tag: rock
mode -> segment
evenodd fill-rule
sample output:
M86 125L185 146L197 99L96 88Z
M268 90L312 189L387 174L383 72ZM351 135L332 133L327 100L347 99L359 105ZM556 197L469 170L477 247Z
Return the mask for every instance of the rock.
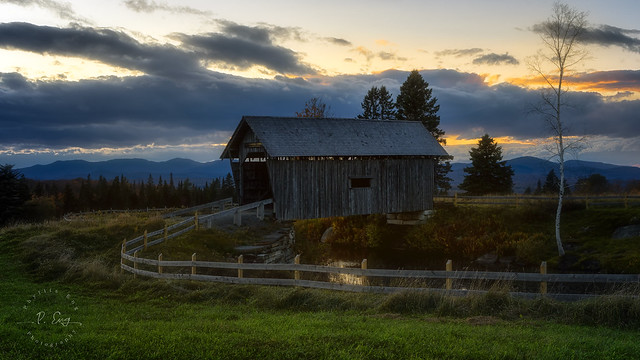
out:
M485 265L491 265L495 264L498 260L498 256L496 254L492 253L488 253L481 256L474 261L478 264Z
M507 265L508 265L512 264L515 260L515 256L502 256L504 257L500 257L499 260L500 264Z
M321 242L324 243L331 240L333 237L333 227L330 227L326 229L321 237Z
M613 239L624 239L634 237L640 237L640 225L627 225L629 226L624 226L619 228L615 230L612 236Z
M591 272L599 272L601 269L601 265L599 261L595 259L584 259L580 264L580 266L581 270Z

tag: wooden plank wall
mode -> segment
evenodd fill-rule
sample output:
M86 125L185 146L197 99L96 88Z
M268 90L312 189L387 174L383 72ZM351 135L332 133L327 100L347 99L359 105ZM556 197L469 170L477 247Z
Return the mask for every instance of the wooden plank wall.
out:
M432 209L434 188L433 160L428 158L397 159L381 158L342 160L330 159L268 159L268 165L277 219L286 220L331 217L378 213L391 213L427 210ZM350 188L351 177L371 177L371 188Z

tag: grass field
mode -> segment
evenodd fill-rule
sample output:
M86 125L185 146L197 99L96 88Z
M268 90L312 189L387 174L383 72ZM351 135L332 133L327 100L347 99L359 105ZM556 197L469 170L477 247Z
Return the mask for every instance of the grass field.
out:
M303 289L160 281L121 275L117 269L119 244L124 237L132 238L145 229L154 230L160 226L157 219L119 217L106 221L17 226L0 231L0 358L5 359L186 359L390 359L627 359L640 357L640 300L605 299L596 302L560 303L543 299L535 301L515 300L499 292L470 298L452 298L426 294L405 293L392 295L343 293ZM46 313L38 325L38 313Z

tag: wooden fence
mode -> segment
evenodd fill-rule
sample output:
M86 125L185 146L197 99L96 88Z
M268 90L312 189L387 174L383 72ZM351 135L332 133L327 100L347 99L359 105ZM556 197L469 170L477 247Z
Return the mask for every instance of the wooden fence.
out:
M177 210L167 214L163 215L163 218L170 218L187 214L191 214L197 211L206 210L211 210L212 212L216 211L223 210L227 207L232 207L232 197L223 199L208 203L188 208Z
M517 206L542 202L557 202L557 196L549 196L521 195L517 194L504 196L471 196L455 193L451 196L434 196L434 202L439 202L452 203L456 206L461 205L504 205ZM600 206L615 207L622 207L627 208L640 206L640 195L609 195L607 196L565 196L564 201L568 203L573 202L583 203L587 209Z
M221 283L291 286L359 292L391 293L401 291L419 291L442 292L455 295L463 295L475 293L485 293L489 290L464 288L471 282L537 282L538 292L509 292L513 296L531 298L546 296L561 300L576 300L593 297L598 295L581 293L569 294L548 292L548 285L559 283L605 284L640 284L640 274L547 274L546 263L542 263L540 273L491 272L473 271L453 271L451 259L446 263L446 270L405 270L367 269L367 259L363 260L361 268L346 268L327 266L300 264L299 254L293 264L266 264L244 263L241 255L237 263L198 261L194 252L190 261L172 261L162 260L162 253L155 259L139 258L137 250L132 256L123 252L121 268L136 275L165 279L209 281ZM346 277L359 280L350 282L336 281L322 281L302 278L302 273L317 273L333 275L333 279ZM229 269L237 271L237 276L201 274L204 269ZM247 277L245 271L270 272L278 272L276 277ZM375 285L373 279L392 278L398 280L395 285ZM444 286L438 288L418 286L434 279L442 281ZM282 278L283 272L294 273L288 278ZM140 265L154 268L154 271L141 269ZM124 261L131 262L133 266L127 265Z
M121 247L121 270L137 275L155 278L220 282L224 283L291 286L360 292L388 293L402 291L421 291L442 292L454 295L463 295L475 293L485 293L489 290L478 289L473 283L503 282L524 283L529 285L522 288L530 290L532 282L536 291L510 291L513 296L529 298L544 296L562 300L575 300L598 296L594 294L578 293L557 293L548 291L549 287L558 284L604 285L602 286L640 284L640 274L548 274L545 261L541 264L540 273L495 272L473 271L454 271L451 260L447 261L445 270L405 270L369 269L366 259L362 261L360 268L346 268L331 266L300 264L300 256L296 256L294 264L266 264L244 263L242 254L238 258L238 263L198 261L197 254L193 254L191 260L181 261L162 260L162 253L155 259L140 258L138 253L144 249L203 226L211 226L213 220L220 217L233 215L235 224L240 224L242 212L255 209L257 218L264 218L264 206L273 202L270 199L229 209L203 216L195 215L163 229L148 233L131 240L124 240ZM439 287L430 286L435 282L441 283ZM257 276L247 277L245 271ZM234 276L230 276L229 271L232 271Z
M128 241L125 239L122 245L122 254L133 254L137 251L146 249L150 246L158 244L167 240L178 236L192 230L197 230L201 226L211 227L214 219L226 216L233 215L234 219L234 224L241 225L242 213L252 209L257 209L256 216L260 219L264 219L264 206L272 203L272 199L261 201L232 208L201 216L196 211L194 215L170 226L165 224L164 228L149 233L145 230L144 234ZM223 204L230 199L225 199L218 202ZM211 204L204 204L211 208Z

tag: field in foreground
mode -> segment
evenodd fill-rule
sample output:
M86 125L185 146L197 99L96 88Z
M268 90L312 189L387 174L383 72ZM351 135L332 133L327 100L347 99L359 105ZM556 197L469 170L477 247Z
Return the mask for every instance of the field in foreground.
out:
M391 295L339 293L304 289L157 281L121 275L117 269L117 250L121 238L137 234L147 226L157 226L155 219L120 219L113 222L93 224L55 224L17 227L0 231L0 357L4 359L60 359L193 358L350 359L414 358L489 359L537 358L624 359L640 357L639 329L640 307L638 300L590 302L566 304L543 299L536 301L515 300L499 292L473 298L452 298L410 293ZM63 342L48 346L40 343Z

